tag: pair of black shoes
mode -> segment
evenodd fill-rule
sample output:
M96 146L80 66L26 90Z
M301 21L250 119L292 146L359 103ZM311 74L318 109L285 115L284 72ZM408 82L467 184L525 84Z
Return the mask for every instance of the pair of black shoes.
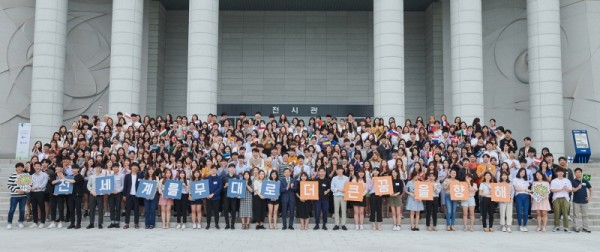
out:
M215 225L215 227L218 231L220 229L219 225ZM210 225L207 225L206 228L206 230L210 229Z
M328 230L327 226L324 224L323 225L321 229L320 227L317 223L313 229L314 230L320 230L318 229Z
M227 224L225 227L225 231L226 230L230 229L235 230L235 225L231 225L231 226Z
M71 225L66 228L68 229L80 229L81 227L81 225L77 224L79 225Z
M333 229L334 230L338 230L341 228L337 225L335 225ZM342 224L341 229L346 231L347 229L347 228L344 224L343 226Z
M256 230L265 230L266 228L262 225L256 225Z
M94 225L91 224L87 226L86 229L90 229L94 228ZM98 225L98 229L103 229L103 226L102 225Z
M289 228L285 226L283 226L282 230L287 230L285 229L294 230L294 228L295 227L291 226Z
M111 224L107 227L110 228L120 228L120 225L118 224L113 224L115 223Z

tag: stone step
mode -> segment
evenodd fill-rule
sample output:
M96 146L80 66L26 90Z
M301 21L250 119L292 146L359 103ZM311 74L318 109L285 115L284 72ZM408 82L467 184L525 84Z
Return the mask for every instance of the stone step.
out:
M592 231L600 231L600 220L591 220L587 223ZM527 226L530 232L535 232L538 223L534 220L529 220ZM382 224L385 229L391 229L393 223L391 218L384 218ZM445 231L445 219L439 218L438 216L438 230ZM474 229L477 231L482 231L482 224L480 220L476 219L474 225ZM410 223L408 219L403 218L401 222L403 229L409 229ZM348 218L345 225L350 229L354 229L354 219ZM462 218L456 220L456 226L462 233L463 225ZM425 222L424 218L420 218L419 224L421 231L425 231ZM327 226L331 230L335 223L333 218L329 218L327 222ZM110 219L106 216L103 220L103 225L105 229L110 223ZM514 220L511 226L513 232L518 232L516 220ZM365 229L369 230L371 226L367 218L365 218L364 225ZM88 218L82 218L82 227L86 227L89 223ZM496 231L500 231L500 227L499 223L496 219L494 222L494 228ZM156 217L156 226L160 227L162 224L161 217ZM547 231L552 232L551 230L554 226L553 222L549 220ZM173 218L170 225L170 228L175 228L177 224L175 218ZM222 229L226 226L223 218L220 218L219 224ZM140 216L140 228L144 228L144 216ZM187 218L187 228L191 230L191 218ZM310 228L314 227L314 218L309 218ZM202 217L202 226L206 227L206 217ZM240 228L240 220L236 219L236 228ZM31 222L26 222L25 225L28 229L34 229L28 227L33 223ZM121 217L120 222L122 228L124 224L124 217ZM299 222L296 218L294 222L297 229ZM281 219L278 219L278 227L281 228ZM13 220L13 224L15 223L18 217L16 214ZM6 222L5 217L1 217L0 222ZM130 224L132 227L133 223L133 217L131 217ZM63 224L63 229L67 228L68 224ZM45 226L47 227L51 222L47 221ZM571 221L569 224L571 229L573 224ZM95 222L97 229L97 218ZM269 223L265 223L266 226Z

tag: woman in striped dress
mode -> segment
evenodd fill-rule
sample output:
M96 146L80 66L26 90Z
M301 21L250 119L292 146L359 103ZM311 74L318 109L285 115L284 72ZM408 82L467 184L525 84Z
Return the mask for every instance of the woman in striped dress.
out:
M243 178L246 182L246 192L245 197L240 200L240 216L242 223L242 229L248 229L250 225L250 220L252 216L253 212L252 211L252 204L253 190L251 177L249 171L245 171L243 174Z

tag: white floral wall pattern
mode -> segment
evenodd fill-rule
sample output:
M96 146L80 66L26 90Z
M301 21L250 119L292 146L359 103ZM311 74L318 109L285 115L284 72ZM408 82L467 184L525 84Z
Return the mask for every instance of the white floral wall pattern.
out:
M68 122L82 113L97 114L99 104L106 104L108 92L110 55L111 13L112 0L90 1L82 0L78 1L70 0L69 5L67 32L64 98L64 120ZM16 125L20 122L28 122L29 114L33 49L35 0L0 0L0 57L0 129L3 133L0 138L4 144L6 139L13 143L16 132ZM0 149L0 156L5 156L7 152L14 152L14 144L8 144Z

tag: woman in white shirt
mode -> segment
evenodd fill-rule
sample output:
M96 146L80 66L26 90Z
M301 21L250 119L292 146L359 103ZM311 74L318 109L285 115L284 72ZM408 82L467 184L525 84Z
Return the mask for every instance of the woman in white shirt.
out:
M517 173L514 180L512 182L515 193L514 199L516 206L518 223L519 225L519 230L523 232L528 232L527 227L528 213L530 202L530 196L531 190L528 189L529 185L526 169L520 168Z

